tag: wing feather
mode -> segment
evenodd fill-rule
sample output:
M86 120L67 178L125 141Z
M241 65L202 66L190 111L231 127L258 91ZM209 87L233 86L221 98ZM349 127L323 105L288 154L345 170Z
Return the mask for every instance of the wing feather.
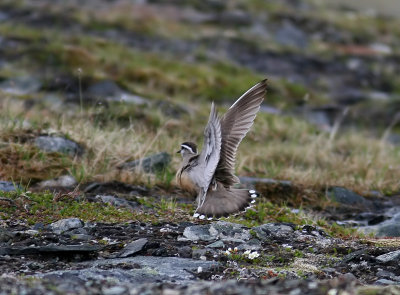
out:
M204 203L206 194L211 182L213 178L218 164L220 159L221 142L222 142L221 132L221 128L220 119L216 111L214 103L212 103L209 120L206 126L204 133L204 142L202 151L199 157L199 164L196 169L200 169L193 173L199 178L195 180L199 184L200 188L199 197L198 195L199 207Z
M253 124L254 120L266 93L266 80L263 80L248 90L230 107L224 116L220 119L222 139L220 155L220 159L217 167L215 173L216 180L222 183L226 188L240 181L238 179L234 174L236 154L239 145Z

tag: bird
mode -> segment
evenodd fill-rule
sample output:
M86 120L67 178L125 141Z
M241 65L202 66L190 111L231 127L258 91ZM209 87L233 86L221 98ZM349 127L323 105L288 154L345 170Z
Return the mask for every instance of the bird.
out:
M196 196L197 207L193 216L201 219L226 216L242 211L251 204L258 195L255 190L239 189L233 186L240 183L239 179L234 173L237 149L252 125L266 94L267 84L266 78L252 87L236 100L223 116L218 115L214 102L212 102L208 122L204 130L204 140L202 150L199 154L197 145L189 141L183 142L177 152L182 155L182 163L176 174L176 183L184 190Z

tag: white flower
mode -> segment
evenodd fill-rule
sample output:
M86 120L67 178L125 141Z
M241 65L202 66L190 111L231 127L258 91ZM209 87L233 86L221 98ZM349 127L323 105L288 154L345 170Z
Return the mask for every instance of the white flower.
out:
M260 256L260 254L255 251L251 253L248 255L249 260L250 258L251 260Z
M244 255L248 255L247 256L252 252L250 250L246 250L244 253Z
M232 251L231 247L230 249L229 247L225 252L226 255L230 255Z

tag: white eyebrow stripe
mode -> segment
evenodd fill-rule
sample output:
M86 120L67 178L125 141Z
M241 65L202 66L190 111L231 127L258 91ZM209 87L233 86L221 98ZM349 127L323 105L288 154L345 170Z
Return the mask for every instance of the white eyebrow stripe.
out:
M193 153L194 153L191 147L187 145L182 144L181 147L184 148L188 149L189 150Z

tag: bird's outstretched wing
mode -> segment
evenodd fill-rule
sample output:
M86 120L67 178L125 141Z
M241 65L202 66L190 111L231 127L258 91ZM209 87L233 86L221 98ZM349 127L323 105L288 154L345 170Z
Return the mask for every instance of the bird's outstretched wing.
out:
M222 183L225 187L229 187L234 184L240 182L234 173L236 154L238 147L240 143L247 133L252 125L257 113L264 98L266 92L267 82L266 78L254 86L247 91L232 105L221 119L221 129L222 139L219 163L218 164L215 173L216 180Z
M204 142L202 151L199 156L198 161L199 165L194 169L198 169L195 173L191 174L196 177L195 182L200 185L200 191L198 197L198 208L204 203L206 194L212 180L220 158L221 142L221 127L220 120L218 116L213 102L212 104L209 119L204 132Z

